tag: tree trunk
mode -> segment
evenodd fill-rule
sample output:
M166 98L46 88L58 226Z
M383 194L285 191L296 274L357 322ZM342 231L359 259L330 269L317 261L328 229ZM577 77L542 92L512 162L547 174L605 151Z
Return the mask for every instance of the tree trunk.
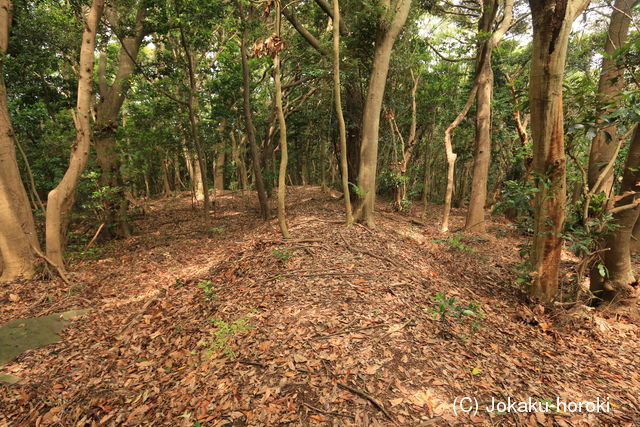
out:
M616 108L615 104L624 88L625 83L623 77L625 67L620 67L612 56L616 49L620 48L626 41L631 20L631 13L634 3L638 0L616 0L611 17L604 49L605 53L602 62L598 91L598 105L595 117L601 117L609 113ZM613 185L613 169L609 168L602 180L598 190L593 188L598 180L598 177L617 151L614 142L616 138L616 128L615 123L599 129L596 133L592 141L588 167L588 180L589 188L594 190L598 193L602 191L609 195Z
M26 191L21 179L16 157L14 142L15 137L10 118L7 101L7 95L4 77L3 61L8 47L9 31L11 23L13 6L10 0L0 0L0 48L2 57L0 59L0 208L0 268L1 274L0 283L11 281L21 278L30 280L35 274L35 259L32 246L39 248L32 211L30 207Z
M172 162L174 174L174 179L173 177L174 185L174 190L176 193L182 189L183 188L183 184L180 171L180 163L179 158L177 153L174 153Z
M187 169L190 179L190 186L193 193L196 201L204 201L204 188L200 166L199 162L195 160L192 154L188 148L186 143L183 139L182 144L183 152Z
M551 301L557 293L559 265L561 256L562 242L561 235L564 223L566 198L566 162L564 148L563 109L562 101L563 79L569 35L572 24L576 18L588 4L588 0L530 0L533 24L533 46L529 93L531 113L531 126L533 142L533 168L538 189L534 203L534 233L531 254L532 284L530 290L531 295L545 302Z
M91 135L90 117L91 112L94 58L95 41L98 25L101 19L104 7L104 0L93 0L92 5L87 17L84 27L80 52L78 87L77 94L77 106L74 116L76 127L76 138L71 148L71 152L69 166L62 179L54 189L49 192L46 216L46 250L48 259L60 270L64 270L63 252L65 237L63 233L63 227L67 220L74 202L75 191L81 175L86 165L90 149Z
M411 0L398 0L392 4L385 4L387 9L382 19L384 23L377 40L372 70L369 82L367 97L364 108L362 124L362 140L360 150L360 166L358 178L358 184L360 188L359 203L355 216L357 220L365 223L371 227L375 227L374 213L376 194L376 180L379 128L381 108L386 84L390 58L393 46L407 19L411 4Z
M478 87L477 96L475 149L470 201L466 217L465 230L482 233L486 232L485 215L485 210L491 151L491 142L492 96L494 77L492 66L492 50L497 47L512 21L513 0L505 0L504 10L501 23L497 30L484 42L479 45L476 75L476 80ZM499 0L483 0L483 11L479 21L478 34L484 34L489 33L496 22Z
M163 193L166 197L171 195L171 188L169 180L169 162L168 157L165 157L162 161L161 170L163 189Z
M216 157L215 168L214 187L215 185L216 190L224 190L224 171L225 157L224 146L223 149L219 151Z
M623 179L620 191L622 195L628 194L617 201L612 209L613 215L613 223L619 227L605 238L603 257L603 262L606 269L606 274L603 278L597 266L593 268L590 277L590 287L594 296L608 302L622 302L623 300L634 299L638 296L638 288L631 264L631 242L634 226L638 221L640 211L640 126L635 131L629 150L625 166Z
M239 187L243 192L248 189L248 179L246 166L244 160L244 150L243 148L246 141L246 136L243 135L240 141L240 145L238 147L237 140L233 128L230 133L230 137L232 142L232 158L236 165L237 171L238 181Z
M134 31L133 35L128 36L123 39L119 53L116 76L110 86L107 82L106 73L106 52L101 52L98 70L98 84L100 100L96 107L96 119L94 125L94 141L96 152L96 160L101 172L99 179L99 183L102 188L109 188L116 191L118 198L108 197L105 208L105 225L103 234L110 236L127 237L132 233L127 218L128 203L124 193L124 184L120 171L120 166L116 150L116 133L121 107L125 99L128 82L135 69L135 62L144 34L144 20L147 10L141 5L137 11ZM118 18L110 19L112 25L118 26Z
M186 59L189 83L188 104L188 113L192 139L197 156L197 170L199 166L199 174L203 189L203 216L205 229L208 230L210 225L210 204L209 191L207 181L207 167L205 153L200 140L199 129L200 118L199 107L199 101L197 95L197 85L195 73L196 65L196 61L189 47L184 30L181 25L180 30L180 38Z
M445 131L444 136L444 140L447 163L447 182L444 201L443 216L441 226L441 232L448 232L449 228L449 219L453 197L455 178L455 163L457 158L457 154L453 152L452 135L453 130L459 125L466 115L471 107L475 98L478 88L478 86L475 81L468 99L465 105L458 115Z
M286 209L285 205L286 191L286 180L288 157L287 134L287 130L283 107L282 95L280 50L276 50L274 57L274 73L275 97L275 104L279 128L279 138L281 157L278 178L277 211L278 221L283 238L290 238L290 234L286 222ZM280 0L275 0L276 7L275 28L275 38L280 41L281 27L281 5Z
M249 140L254 174L254 181L259 200L261 216L266 221L270 216L270 212L267 195L265 190L261 167L260 156L257 146L251 108L251 89L249 69L247 54L247 29L244 27L241 42L241 54L243 78L243 107L245 122L247 136ZM243 3L239 2L240 6Z
M335 108L338 121L340 152L341 179L345 206L345 213L346 223L349 227L353 222L353 218L350 195L348 178L349 174L348 170L347 153L346 127L342 110L341 91L340 66L340 17L339 0L333 0L333 66L334 96ZM324 180L325 178L323 173L322 180L323 189L325 184Z

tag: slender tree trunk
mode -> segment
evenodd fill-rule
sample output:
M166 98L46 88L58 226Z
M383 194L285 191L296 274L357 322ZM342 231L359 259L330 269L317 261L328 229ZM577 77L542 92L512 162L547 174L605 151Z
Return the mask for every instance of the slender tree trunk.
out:
M247 54L247 29L245 28L242 33L241 46L241 53L243 76L243 107L247 137L249 141L253 166L254 178L254 182L258 196L260 207L261 217L266 221L270 216L270 209L262 175L260 156L256 140L255 131L251 108L251 89L249 69Z
M188 148L185 139L182 142L182 147L186 165L190 180L190 187L192 191L196 201L200 201L204 200L204 188L200 166L199 162L196 161Z
M240 145L238 147L237 140L233 128L230 133L230 137L232 142L232 158L236 165L238 178L239 187L243 192L248 189L248 179L246 166L244 160L244 150L243 148L246 141L246 137L247 136L243 135L240 141Z
M389 67L390 58L393 46L407 19L411 4L411 0L399 0L385 5L387 9L382 19L386 23L380 31L376 45L374 58L363 115L362 126L362 139L360 155L360 166L358 178L358 182L361 192L359 196L359 204L354 216L359 221L364 222L371 227L375 227L374 213L376 194L376 180L380 115Z
M39 248L32 211L30 207L26 191L21 179L16 157L15 146L15 137L10 118L7 101L7 94L4 76L4 59L8 46L13 4L10 0L0 0L0 48L1 52L0 65L0 166L0 222L0 283L11 281L21 278L30 279L35 276L35 259L32 247Z
M285 200L286 196L286 180L288 157L287 134L287 130L283 107L282 95L280 50L276 50L274 57L274 74L275 96L275 104L279 126L279 139L281 156L278 179L277 210L278 221L283 238L290 238L290 234L287 227L286 218ZM281 27L281 5L280 0L275 0L276 7L275 28L275 37L280 41Z
M346 127L342 109L341 92L340 65L340 21L341 17L340 12L339 0L333 0L333 69L334 91L334 100L338 123L340 151L340 161L342 188L344 196L346 223L349 227L353 222L353 218L348 178L349 176L348 170L347 153ZM325 186L323 174L323 180L322 185Z
M612 56L616 49L620 48L626 41L631 20L632 7L638 0L615 0L604 49L605 53L602 63L598 89L598 104L596 116L601 117L616 108L615 104L624 88L625 83L623 78L624 68L618 65L616 61ZM613 170L611 167L602 180L599 189L594 189L597 180L604 167L617 152L616 146L613 142L616 138L616 125L614 123L597 130L592 141L588 167L588 180L589 188L599 192L609 194L613 185Z
M325 139L321 137L320 144L320 157L319 161L320 177L321 190L323 193L327 191L326 166L327 156L327 143Z
M223 149L218 153L216 157L215 168L215 174L214 183L216 190L220 190L220 191L224 190L224 171L225 157L224 146Z
M562 98L563 80L569 35L572 24L577 17L588 4L588 0L530 0L533 24L533 46L529 93L531 113L531 126L533 142L533 167L536 177L538 191L534 202L534 234L531 254L532 284L530 290L531 295L547 302L555 297L558 287L558 276L562 245L561 235L565 217L566 191L566 163L564 145L563 112Z
M491 104L494 78L491 66L491 52L486 54L486 56L478 75L478 89L477 94L475 152L473 166L472 191L466 218L465 230L480 233L486 232L485 215L485 208L487 193L487 186L490 162L491 146Z
M197 95L197 83L195 74L196 64L194 56L192 54L187 41L184 29L180 26L180 39L186 58L189 82L188 106L188 113L193 143L197 156L197 165L199 166L201 179L203 188L203 205L203 216L205 229L208 230L210 226L210 201L207 174L207 167L205 153L200 140L199 129L200 116L199 109L199 103Z
M633 271L631 263L631 239L634 228L640 214L640 126L635 131L633 139L628 152L621 189L621 196L612 209L613 215L613 223L619 227L607 236L604 243L603 262L606 268L606 277L602 276L597 266L593 268L590 277L590 287L594 296L605 301L618 302L625 300L637 298L639 289Z
M171 188L169 180L169 161L167 157L165 157L162 161L161 169L163 188L163 192L165 196L170 196L171 194Z
M64 224L68 221L68 217L74 202L75 191L81 175L86 165L90 149L91 135L90 117L91 112L95 40L97 30L104 8L104 0L93 0L92 5L87 17L84 27L80 52L79 73L76 111L74 115L76 126L76 138L71 148L71 152L69 166L62 179L54 189L49 192L46 217L46 246L47 258L61 270L64 270L63 252L65 237L62 233Z
M445 194L443 214L441 226L441 232L449 232L449 219L454 191L455 177L455 163L457 158L457 154L453 152L452 135L453 130L459 125L466 115L471 107L475 98L479 86L474 82L473 86L468 99L465 105L458 115L445 131L444 136L444 140L447 163L447 182Z
M180 171L180 164L179 157L177 153L174 153L172 162L174 174L174 189L176 193L181 190L182 190L183 186L183 184Z
M466 217L465 230L482 233L486 232L485 215L485 210L491 151L491 141L492 97L494 78L492 67L492 50L497 47L512 21L513 0L505 0L502 20L497 30L485 41L480 44L478 51L478 58L476 74L476 81L478 86L477 95L475 149L470 201ZM478 29L479 34L485 34L491 32L496 21L499 4L499 0L483 0L483 11L479 21Z

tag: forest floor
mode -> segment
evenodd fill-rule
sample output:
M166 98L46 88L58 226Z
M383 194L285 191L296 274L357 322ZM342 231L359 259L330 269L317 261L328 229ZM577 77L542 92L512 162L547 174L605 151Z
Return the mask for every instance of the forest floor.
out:
M146 202L145 214L135 219L136 234L129 239L105 243L76 256L70 269L71 287L58 280L24 282L0 290L0 325L17 318L43 316L72 309L91 308L91 312L70 322L59 343L28 351L0 370L24 379L16 385L0 385L0 425L271 425L640 425L640 347L638 320L581 306L546 308L528 304L517 284L518 244L524 240L501 218L494 218L489 235L481 237L455 233L463 224L463 211L453 211L451 238L438 232L439 206L429 205L425 228L415 224L422 206L414 205L412 213L393 213L384 201L378 206L377 229L341 225L343 203L315 188L289 188L288 217L293 240L282 241L275 221L259 221L253 194L225 193L217 195L211 230L203 230L201 214L193 210L189 195ZM490 412L484 409L507 399L551 403L549 413ZM553 410L557 397L564 403L601 400L610 404L608 413L571 413L570 407ZM464 414L453 403L467 396L480 405L477 413ZM440 305L449 312L444 320L434 319L438 292L456 300Z

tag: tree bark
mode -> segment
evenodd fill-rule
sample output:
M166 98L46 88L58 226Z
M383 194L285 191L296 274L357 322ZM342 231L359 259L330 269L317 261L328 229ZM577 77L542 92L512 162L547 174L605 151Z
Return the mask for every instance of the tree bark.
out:
M30 280L35 274L35 258L33 248L39 249L34 220L25 188L21 179L17 162L14 142L15 137L9 113L8 107L3 65L8 46L13 4L10 0L0 0L0 48L2 57L0 59L0 256L0 283L11 281L21 278Z
M615 104L624 88L624 68L619 66L612 56L616 49L620 48L626 41L631 20L631 12L634 4L638 0L616 0L613 9L604 48L605 52L602 62L598 88L598 105L595 117L601 117L616 108ZM607 165L616 152L616 146L613 142L616 138L616 125L612 124L598 129L592 141L588 167L588 180L589 188L593 189L603 168ZM604 192L609 196L613 185L613 169L609 169L596 192Z
M562 245L561 235L565 217L566 191L566 162L564 148L563 109L563 80L569 35L573 22L588 4L589 0L530 0L533 24L533 46L529 93L531 113L531 127L533 142L533 168L538 189L534 203L534 233L530 260L532 284L530 290L530 295L548 303L555 297L558 287L558 276Z
M103 233L108 236L128 237L131 233L131 229L127 219L128 203L124 194L124 184L120 171L120 166L116 150L116 133L121 107L125 99L129 80L135 69L137 55L144 35L144 21L147 9L141 5L137 11L135 25L133 34L122 39L118 59L116 76L110 86L107 82L106 73L106 52L101 52L98 70L100 102L96 106L96 117L94 125L94 141L96 152L96 161L101 171L99 182L101 187L115 189L118 196L116 200L109 198L105 210L105 225ZM112 25L118 25L118 18L113 16Z
M333 71L335 108L338 121L339 138L340 144L340 156L341 178L345 207L346 224L349 226L353 223L353 218L349 188L348 175L346 128L342 109L341 90L340 67L340 12L339 0L333 0ZM322 185L325 185L323 173L322 180Z
M457 154L453 152L452 135L453 130L459 125L466 115L471 107L475 98L479 86L474 82L473 86L468 99L465 105L458 115L445 131L444 136L444 140L447 163L447 182L445 194L443 213L441 228L441 232L448 232L449 228L449 219L451 208L454 189L455 177L455 163L457 158Z
M411 0L399 0L385 3L386 11L382 18L383 22L376 44L373 66L369 82L367 97L364 108L362 124L362 140L360 150L360 165L358 179L358 184L360 188L359 203L354 216L358 221L366 223L370 227L375 227L374 213L376 194L376 180L380 115L389 67L390 58L394 44L402 29L407 19L411 4Z
M204 149L201 144L199 132L200 115L199 102L197 94L196 67L196 61L189 47L183 27L181 25L180 30L180 38L186 59L189 83L188 102L188 113L192 139L197 156L197 170L199 166L199 173L203 189L203 216L205 229L208 230L210 225L210 202L207 175L207 167Z
M262 175L260 156L257 145L251 107L251 89L249 69L247 49L247 29L244 27L241 42L241 55L243 78L243 107L246 131L249 140L254 174L254 181L259 201L261 216L266 221L270 216L270 209ZM242 14L242 2L239 2Z
M244 160L244 150L243 148L247 137L243 135L238 146L234 129L232 129L230 133L230 137L232 142L232 158L236 165L237 170L238 180L239 187L243 192L248 189L248 178L246 166Z
M594 296L608 302L621 302L625 300L634 299L638 297L638 289L637 282L633 273L631 262L631 241L634 228L640 214L640 162L640 126L635 131L629 150L625 165L623 179L620 191L621 195L629 194L620 198L614 205L613 223L619 227L607 236L604 243L603 262L606 269L606 276L602 277L596 265L592 270L590 277L590 288Z
M283 109L281 75L280 51L276 50L274 57L274 74L275 96L275 104L279 128L279 140L281 153L278 180L277 211L278 221L283 238L290 238L290 234L286 222L286 208L285 204L286 192L286 178L288 158L287 133L286 122ZM275 37L280 40L281 32L281 5L280 0L275 0L276 7L275 28Z
M480 44L479 49L476 76L478 87L476 103L476 123L475 150L470 200L466 218L465 230L482 233L486 232L485 213L491 150L491 141L492 97L494 78L492 66L492 50L498 46L502 38L511 24L512 16L513 0L504 0L504 11L499 28L484 42ZM497 12L499 4L499 0L483 0L483 11L479 21L478 32L482 34L491 32L497 17Z
M104 10L104 0L93 0L84 27L80 52L77 104L74 116L76 127L76 137L71 149L69 166L62 179L54 189L49 192L46 216L46 255L59 270L64 271L63 251L65 238L63 234L63 227L67 220L74 202L75 190L86 165L90 149L91 135L90 117L91 112L95 40L98 26Z

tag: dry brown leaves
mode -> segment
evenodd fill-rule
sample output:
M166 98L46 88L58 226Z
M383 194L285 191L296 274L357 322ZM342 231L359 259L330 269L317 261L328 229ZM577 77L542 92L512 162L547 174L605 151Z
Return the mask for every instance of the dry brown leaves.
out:
M456 251L443 243L434 217L425 229L410 225L411 216L389 213L382 204L376 232L357 225L348 229L334 221L341 216L341 204L315 189L290 188L288 197L290 229L295 238L286 242L279 238L275 222L258 222L254 196L220 195L213 226L225 228L211 239L201 230L200 215L191 209L187 198L153 202L147 217L137 220L138 234L129 240L109 244L100 260L82 262L72 277L79 288L71 293L64 284L36 282L14 285L0 310L1 320L77 307L94 307L93 315L74 321L58 344L28 352L2 370L25 379L19 386L0 386L0 425L193 425L196 421L210 425L443 425L452 424L523 425L638 425L639 357L637 325L605 319L595 322L592 313L576 314L523 305L520 293L513 285L517 235L466 242L473 252ZM614 409L608 414L487 414L455 417L451 407L455 397L473 396L482 402L509 396L515 399L563 397L570 400L609 397ZM444 325L426 311L439 291L464 302L477 301L486 315L477 331L456 320ZM225 350L208 351L221 332L212 318L231 326L241 319L249 325L229 335ZM200 284L210 281L216 298L207 299ZM462 212L454 212L452 229L462 224Z

